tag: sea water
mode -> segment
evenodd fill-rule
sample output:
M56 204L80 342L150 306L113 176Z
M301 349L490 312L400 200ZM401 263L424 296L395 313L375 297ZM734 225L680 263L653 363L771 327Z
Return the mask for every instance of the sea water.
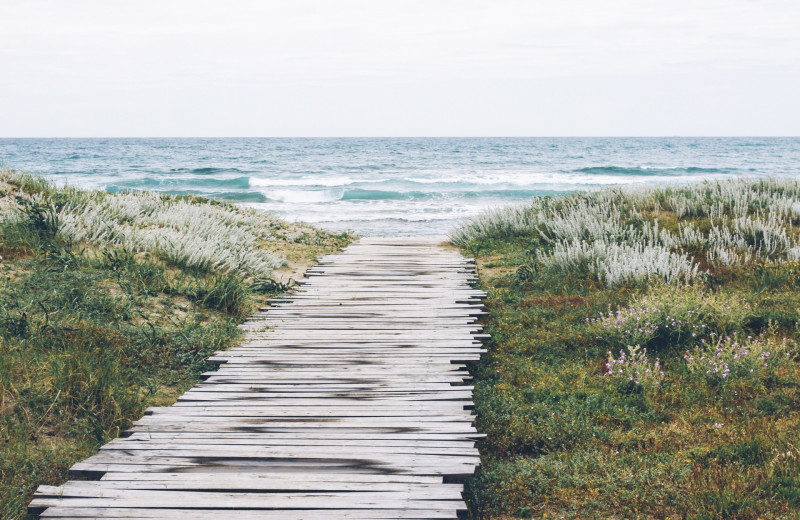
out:
M26 139L0 139L0 165L46 175L57 183L116 192L126 190L151 190L174 194L192 194L225 200L272 212L288 219L308 222L335 231L350 230L363 235L443 235L463 220L493 206L521 203L536 195L551 194L616 185L638 185L693 182L743 176L797 176L800 172L800 138L82 138Z

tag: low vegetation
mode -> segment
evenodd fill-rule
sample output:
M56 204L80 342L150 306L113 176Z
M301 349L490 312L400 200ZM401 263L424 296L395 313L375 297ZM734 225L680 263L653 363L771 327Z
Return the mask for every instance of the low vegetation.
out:
M31 494L39 484L57 484L66 480L68 468L120 433L150 405L167 405L196 381L201 372L211 369L204 360L214 352L234 345L241 335L237 325L269 296L288 287L290 277L312 263L317 255L333 252L351 241L349 234L333 235L302 225L288 224L268 215L211 200L140 193L109 194L54 187L42 179L8 170L0 172L0 425L0 519L23 518Z
M628 190L620 189L535 199L529 205L492 211L461 227L451 240L477 259L482 288L487 289L489 352L475 368L477 428L489 435L481 444L483 467L470 489L469 504L474 518L796 518L800 509L800 291L800 182L785 180L734 180L688 186Z

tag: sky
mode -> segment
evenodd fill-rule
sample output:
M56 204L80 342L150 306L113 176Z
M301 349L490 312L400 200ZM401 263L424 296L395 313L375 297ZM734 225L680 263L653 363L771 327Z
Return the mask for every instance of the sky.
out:
M0 15L0 137L89 136L429 136L800 135L800 0L428 0L293 0L275 1L135 0L1 0Z

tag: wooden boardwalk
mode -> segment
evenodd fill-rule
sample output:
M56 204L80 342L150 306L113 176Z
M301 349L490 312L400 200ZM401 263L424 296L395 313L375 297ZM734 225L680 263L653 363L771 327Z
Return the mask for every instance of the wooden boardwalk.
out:
M479 463L472 409L472 387L463 385L469 376L463 363L478 360L481 353L479 318L483 293L470 288L474 266L456 252L440 248L428 239L363 239L308 271L308 282L295 294L279 300L247 322L248 336L242 345L212 357L221 369L204 374L204 381L186 393L171 407L153 408L129 430L129 436L109 442L97 454L71 468L72 479L62 486L40 486L29 509L43 518L190 519L424 519L455 518L464 508L461 482L471 477Z

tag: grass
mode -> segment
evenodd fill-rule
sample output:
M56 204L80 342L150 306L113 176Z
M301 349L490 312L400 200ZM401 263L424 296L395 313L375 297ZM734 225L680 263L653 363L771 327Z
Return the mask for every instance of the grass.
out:
M475 368L477 427L488 436L481 444L482 468L468 491L473 518L798 518L800 509L800 304L800 264L796 256L800 184L793 181L734 181L689 187L614 190L531 201L529 206L493 211L456 231L452 240L478 259L480 285L487 291L489 352ZM621 264L635 263L643 248L651 247L681 258L698 271L691 277L668 277L658 268L630 270L622 277L608 277L607 264L581 254L553 260L557 248L577 238L588 246L598 242L630 248Z
M348 234L334 235L222 203L195 198L89 192L52 186L42 179L6 170L0 174L0 429L0 519L24 519L26 507L37 485L63 483L70 465L94 453L99 446L118 435L150 405L167 405L197 381L199 374L212 368L204 361L216 351L230 347L240 339L239 323L268 297L289 288L291 278L321 255L337 250L352 240ZM76 207L83 214L103 214L129 232L112 240L74 226ZM250 232L251 240L239 243L234 254L245 261L230 264L231 250L199 223L218 217L223 219L228 235L240 238ZM179 254L161 238L180 236L205 251L203 257ZM107 208L127 208L127 215L112 217ZM186 227L183 215L190 215L196 225ZM145 202L152 211L144 218Z

